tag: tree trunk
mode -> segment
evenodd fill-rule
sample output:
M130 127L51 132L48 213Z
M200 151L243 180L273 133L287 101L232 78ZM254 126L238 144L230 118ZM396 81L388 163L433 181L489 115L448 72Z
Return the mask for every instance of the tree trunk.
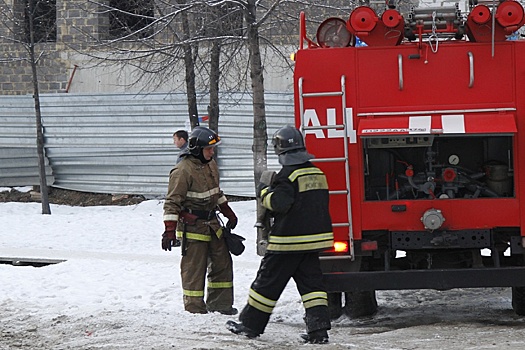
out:
M196 92L195 79L194 62L192 46L186 43L183 47L184 51L185 73L185 77L188 106L188 110L191 129L198 125L199 125ZM184 40L188 40L191 36L187 11L182 11L181 14ZM177 0L178 4L183 5L187 3L185 0Z
M33 1L29 1L27 11L28 11L30 42L28 45L28 49L30 57L30 62L32 70L32 79L34 91L33 97L34 97L36 121L37 151L38 157L40 190L41 196L42 214L51 214L48 196L48 188L45 168L44 145L44 141L42 129L42 123L39 92L37 69L37 64L35 55L34 32L33 21L34 5Z
M259 43L259 37L258 28L256 25L256 0L247 0L248 8L245 14L247 25L248 46L250 59L250 73L252 86L253 100L253 114L254 118L253 131L253 146L252 146L254 165L254 184L256 188L259 183L262 174L267 168L267 133L265 109L264 84L263 73Z
M208 108L209 124L210 129L218 132L219 122L219 92L220 68L220 63L221 43L218 41L213 41L212 43L210 59L210 103Z

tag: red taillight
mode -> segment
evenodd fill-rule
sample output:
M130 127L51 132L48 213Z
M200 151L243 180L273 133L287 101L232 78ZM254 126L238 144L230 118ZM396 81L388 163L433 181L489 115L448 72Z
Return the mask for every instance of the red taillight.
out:
M361 245L361 250L364 251L374 251L378 249L378 246L377 241L368 241L366 242L362 242Z
M347 241L335 241L332 249L325 251L327 253L348 253L349 251L349 242ZM360 243L361 251L374 251L378 250L378 245L377 241L365 241Z

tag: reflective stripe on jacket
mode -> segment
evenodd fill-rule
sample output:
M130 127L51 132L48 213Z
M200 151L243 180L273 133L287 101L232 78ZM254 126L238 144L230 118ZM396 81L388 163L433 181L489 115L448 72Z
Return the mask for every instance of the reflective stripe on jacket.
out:
M276 176L272 185L263 196L262 202L265 207L272 211L275 220L271 230L267 250L274 253L292 253L324 250L333 247L333 236L331 220L329 212L329 197L327 180L323 172L309 161L300 165L284 166Z
M213 211L217 209L217 205L228 201L219 187L219 172L215 159L205 164L198 159L192 156L188 155L172 169L169 179L168 191L164 205L164 220L178 221L180 212L184 208L193 210L208 211ZM220 226L216 216L206 220L198 219L194 225L186 224L187 239L201 241L210 241L210 226L216 233ZM180 221L177 226L177 236L182 235L183 225Z

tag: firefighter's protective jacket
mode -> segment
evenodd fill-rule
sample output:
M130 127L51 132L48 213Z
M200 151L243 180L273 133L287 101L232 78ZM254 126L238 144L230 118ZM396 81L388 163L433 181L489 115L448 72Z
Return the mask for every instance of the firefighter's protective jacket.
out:
M177 164L170 174L167 197L165 201L163 220L168 221L178 221L176 236L187 242L185 254L181 259L181 278L185 310L194 313L205 313L209 311L224 311L231 310L233 302L233 277L232 260L225 242L216 213L217 205L227 201L219 187L219 173L215 159L203 164L200 159L188 154L182 161ZM185 224L182 219L182 211L194 214L199 218ZM207 278L207 297L204 303L204 297L206 274ZM185 239L182 237L184 231Z
M164 206L163 221L179 221L181 210L191 211L210 212L209 218L200 217L194 225L188 224L186 227L186 236L188 240L203 241L209 242L211 240L209 227L215 232L221 227L214 213L218 205L228 201L219 187L219 172L215 159L209 162L204 164L198 159L188 155L172 169L169 179L168 192ZM177 226L177 237L180 238L182 234L183 225L179 222Z
M271 187L261 193L262 205L271 211L274 218L274 223L271 229L267 251L273 253L293 253L319 251L333 247L333 236L331 220L327 204L329 195L327 181L324 173L310 162L300 164L284 166L276 176Z

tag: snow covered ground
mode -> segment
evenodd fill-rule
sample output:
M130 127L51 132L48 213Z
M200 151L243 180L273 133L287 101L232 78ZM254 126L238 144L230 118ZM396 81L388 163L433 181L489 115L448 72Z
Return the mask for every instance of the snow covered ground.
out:
M149 200L133 206L77 207L51 205L52 215L42 215L40 203L0 203L0 257L61 259L66 261L42 267L0 265L0 349L110 349L309 349L320 346L300 344L298 335L304 331L303 308L293 282L289 285L280 299L266 331L260 338L252 340L232 334L225 329L225 322L233 317L216 313L196 315L183 311L179 272L180 250L165 253L160 247L160 236L163 230L161 200ZM321 347L328 349L525 349L525 318L516 316L511 309L509 288L439 291L426 290L378 292L379 313L371 318L351 321L344 316L333 322L329 344ZM257 271L260 259L255 253L255 201L230 203L240 220L235 232L247 238L245 254L234 258L235 306L241 310L247 299L248 289Z

